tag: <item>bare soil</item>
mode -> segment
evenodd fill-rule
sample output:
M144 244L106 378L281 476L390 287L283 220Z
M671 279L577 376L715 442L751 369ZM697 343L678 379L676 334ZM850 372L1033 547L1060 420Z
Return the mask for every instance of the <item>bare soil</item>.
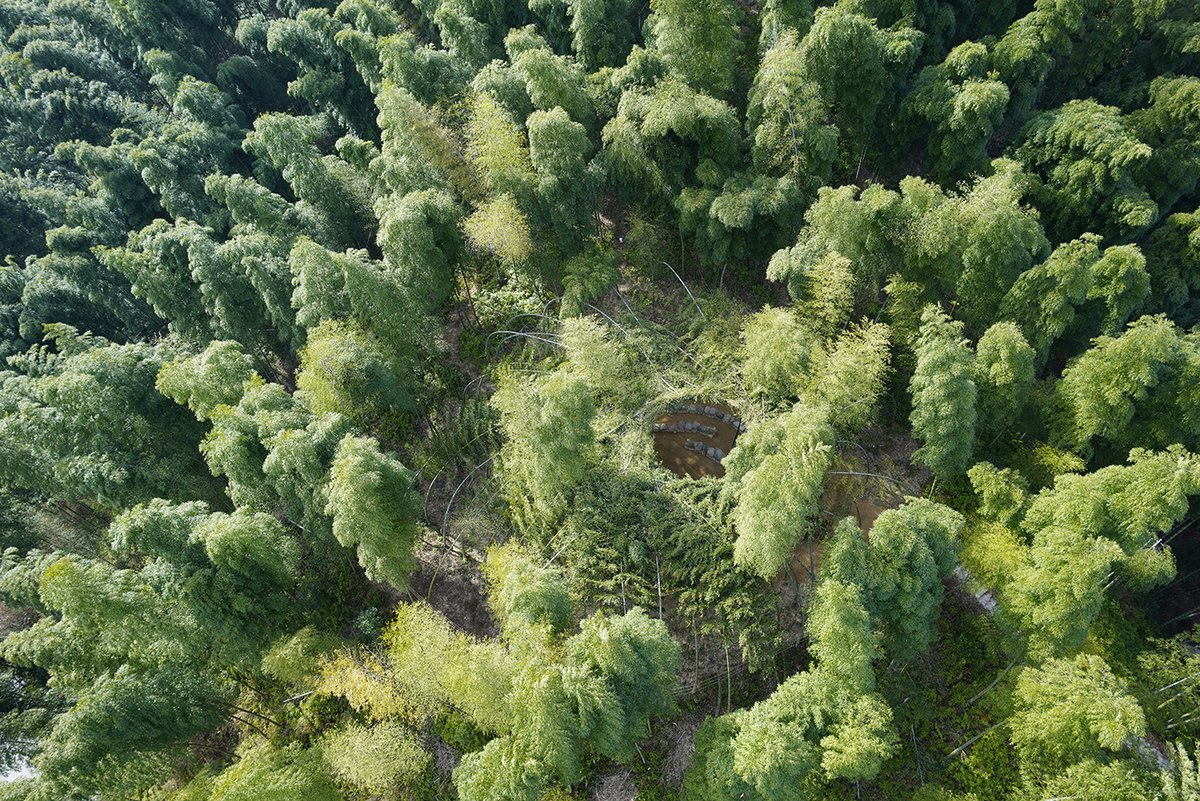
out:
M473 565L449 550L439 553L431 549L422 549L419 568L410 577L409 601L424 600L462 630L480 637L498 636L499 631L487 604L479 572Z

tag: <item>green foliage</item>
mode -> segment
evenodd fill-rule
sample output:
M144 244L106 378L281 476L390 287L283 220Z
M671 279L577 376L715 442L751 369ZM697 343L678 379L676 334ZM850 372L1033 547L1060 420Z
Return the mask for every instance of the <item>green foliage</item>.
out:
M931 133L928 149L935 174L944 179L959 177L982 169L987 160L987 146L1002 121L1010 99L1010 88L989 71L990 61L988 48L984 43L967 41L953 48L942 63L925 67L918 75L913 89L906 99L902 112L921 119Z
M453 288L452 263L460 247L459 227L461 208L450 194L441 189L425 189L399 197L394 194L380 200L376 208L379 219L378 241L386 264L394 280L398 281L417 308L436 308L448 299Z
M0 10L0 566L0 765L31 758L37 775L2 786L1 796L86 801L224 798L558 798L629 762L641 797L672 796L679 749L648 722L681 706L729 713L703 725L683 795L698 799L1147 799L1159 789L1155 764L1122 752L1142 727L1129 699L1146 705L1147 730L1185 739L1196 732L1194 658L1173 629L1186 620L1192 556L1181 549L1200 475L1200 215L1200 11L1189 0L1079 0L1072 2L617 0L321 0L5 0ZM407 587L426 516L443 548L421 589L431 606L404 603L385 633L383 621ZM719 405L746 423L671 434L653 424L678 403ZM657 458L688 439L724 450L694 454L722 477L674 478ZM778 580L802 539L821 581ZM1181 752L1164 793L1184 797L1194 768ZM961 539L967 586L943 599ZM419 748L464 754L454 779ZM500 636L471 635L490 625L471 588L485 587ZM810 664L793 673L803 610ZM852 501L872 529L833 520ZM691 653L679 688L677 642Z
M817 84L823 101L831 107L839 127L850 142L856 145L863 142L881 104L891 92L893 80L909 71L919 49L922 34L912 28L898 27L893 30L880 30L873 21L856 10L853 3L844 2L816 10L813 22L801 45L806 76Z
M211 799L215 801L250 801L255 798L264 801L338 801L342 798L327 771L320 750L315 748L302 748L294 744L282 749L266 745L248 751L232 766L220 774L213 783Z
M927 647L944 580L956 563L957 537L964 521L955 511L926 500L910 499L902 508L881 514L872 529L870 545L851 518L841 521L823 556L820 580L810 598L806 628L813 665L783 681L771 696L749 708L707 721L696 735L697 754L684 783L684 798L788 798L838 779L873 780L898 747L892 709L876 689L874 666L880 638L898 658L908 658ZM881 621L884 635L878 639L873 627Z
M196 470L196 452L200 431L184 412L153 390L159 368L179 353L170 344L116 344L60 326L49 333L47 344L26 354L22 372L0 372L0 439L6 454L0 473L7 486L27 488L116 510L156 497L212 498L212 484Z
M699 92L678 79L666 79L649 87L633 86L621 95L616 114L603 128L603 162L611 182L623 187L623 194L643 193L664 203L673 203L680 188L700 175L702 166L719 170L737 152L740 135L737 117L729 105Z
M372 161L371 168L382 185L391 190L392 196L379 199L375 211L382 225L387 212L379 207L401 201L411 193L424 191L437 192L446 190L459 167L460 159L448 134L435 115L406 88L385 83L375 100L382 128L380 156ZM388 235L381 229L381 237ZM381 238L381 247L387 248Z
M1015 617L1032 653L1043 658L1063 654L1082 643L1104 600L1105 582L1112 571L1124 577L1134 589L1146 589L1169 580L1175 574L1174 555L1157 541L1160 535L1181 519L1188 507L1188 497L1197 492L1195 458L1177 448L1164 453L1134 452L1129 466L1114 465L1083 476L1066 474L1031 500L1020 525L1033 539L1027 560L1018 568L1005 592L1006 609Z
M463 797L486 799L535 798L543 785L559 782L570 786L579 779L581 749L587 744L606 757L625 762L633 757L636 741L645 735L650 717L669 713L675 708L671 692L679 660L679 648L661 620L653 620L638 608L618 617L597 613L582 621L579 632L563 640L546 625L542 630L526 627L530 621L519 605L528 605L528 585L524 597L514 597L516 574L491 583L492 604L508 628L505 641L481 641L451 629L445 618L422 604L402 607L385 638L393 664L404 671L395 677L421 702L460 708L482 729L499 734L478 751L465 755L453 774L456 787ZM510 560L506 566L493 562L492 572L513 566ZM499 558L513 557L511 549Z
M1164 317L1142 317L1118 338L1099 337L1091 348L1065 369L1056 390L1064 409L1062 420L1058 427L1060 441L1076 448L1086 447L1093 438L1116 439L1133 420L1136 404L1145 399L1149 391L1163 381L1183 358L1180 341L1172 323Z
M229 515L218 513L212 515L191 534L192 538L202 544L209 559L217 569L236 577L237 582L268 592L274 589L286 589L297 570L299 558L298 547L276 519L266 514L238 510Z
M968 472L968 476L979 502L979 513L984 517L1003 525L1009 525L1016 520L1024 508L1028 495L1028 484L1020 472L1009 468L1000 469L987 462L978 462Z
M1196 317L1190 299L1195 272L1191 268L1200 256L1200 236L1194 233L1200 225L1200 214L1172 214L1155 228L1144 247L1150 285L1147 301L1147 308L1165 311L1184 326L1194 324Z
M753 135L751 153L756 169L766 175L784 177L810 197L830 173L836 156L837 129L826 121L827 108L805 70L805 54L798 31L784 29L763 56L748 96L747 123Z
M1163 794L1167 801L1189 801L1200 796L1200 774L1197 773L1196 762L1183 744L1175 742L1172 756L1174 760L1174 770L1164 771L1162 777L1162 788Z
M292 687L303 687L318 675L319 662L322 656L336 648L339 643L337 638L319 632L312 626L306 626L292 635L281 638L263 655L261 663L264 673Z
M675 607L663 609L674 630L689 630L696 637L715 638L725 645L737 647L748 666L758 672L771 666L780 646L776 592L767 583L751 579L752 572L735 566L731 500L715 480L676 479L663 484L658 477L627 476L613 470L593 474L581 488L567 521L547 547L560 554L555 563L567 566L573 597L579 605L621 612L633 605L655 606L661 591L665 603L674 598Z
M817 514L826 471L831 463L834 434L824 407L811 408L799 403L789 412L759 424L743 435L726 460L728 490L738 502L732 517L738 534L734 549L734 561L768 581L783 567L797 542L809 533Z
M594 250L584 252L571 258L563 265L562 274L563 293L561 307L561 314L564 318L577 316L584 313L584 308L601 297L618 282L620 276L618 271L619 255L616 251L598 244Z
M847 269L853 277L856 308L871 308L885 276L899 268L901 279L918 282L923 297L955 297L964 321L973 332L982 331L995 317L997 304L1018 277L1048 248L1035 212L1021 204L1032 183L1013 160L997 159L991 163L992 174L952 192L914 176L901 181L897 192L873 183L857 194L854 187L822 188L805 215L806 224L794 247L777 252L768 266L768 278L787 281L790 296L803 303L818 301L832 279L825 273Z
M1027 559L1012 577L1005 598L1012 613L1021 623L1022 632L1029 637L1030 647L1036 655L1045 656L1062 652L1081 643L1091 621L1098 613L1103 600L1103 584L1121 551L1116 544L1106 540L1092 543L1068 530L1054 528L1039 532L1030 549Z
M226 492L237 505L265 512L280 510L285 518L301 526L308 545L331 560L324 569L333 569L340 559L326 508L327 499L325 495L328 472L339 442L349 433L349 420L335 413L316 416L280 386L253 374L242 382L240 395L233 404L219 403L212 407L205 384L231 370L241 378L249 367L230 343L217 343L203 354L167 366L160 374L160 385L178 401L190 405L202 419L210 419L212 426L200 449L213 474L226 477ZM221 399L233 401L235 392L227 391Z
M1104 315L1099 326L1100 333L1107 335L1116 334L1143 304L1149 292L1150 278L1145 268L1145 258L1136 246L1123 245L1108 248L1093 268L1093 284L1087 298L1097 309L1092 316Z
M652 25L655 46L660 50L670 71L695 89L717 98L725 97L733 87L736 46L737 9L731 0L705 0L700 3L686 3L679 0L653 0L651 7L654 14Z
M583 73L573 59L553 55L545 43L529 28L510 31L506 41L506 48L510 54L514 70L524 80L529 99L535 109L553 114L555 109L560 109L575 122L586 128L594 127L594 116L591 101L584 89ZM537 169L537 160L534 127L530 119L525 121L529 130L531 156Z
M0 763L8 773L15 773L29 764L31 759L36 756L40 741L48 735L56 714L62 711L63 703L54 690L47 686L47 677L42 672L9 665L4 671L5 690L0 694L0 730L4 737L4 745L0 752Z
M871 556L865 535L854 518L846 517L839 521L830 540L826 544L822 556L823 562L822 575L844 583L865 586L870 580Z
M977 389L977 426L981 438L999 436L1020 420L1020 415L1028 400L1035 378L1035 353L1016 325L1008 322L1000 322L989 327L979 339L972 368L974 382Z
M415 565L413 550L420 531L417 519L422 507L421 500L414 490L412 473L394 457L381 451L377 442L371 438L347 436L339 443L330 471L327 512L333 519L333 534L342 545L357 547L359 561L368 577L402 590L408 587L408 575Z
M520 744L510 738L498 738L489 742L483 749L465 757L455 770L455 783L461 796L484 801L534 801L540 797L541 784L528 756L522 752Z
M365 243L365 238L375 227L370 208L370 190L345 162L333 156L321 156L315 144L321 133L318 120L281 114L264 114L255 121L253 132L247 136L245 146L247 151L264 158L283 176L302 203L297 207L301 214L310 209L317 222L316 231L319 239L333 247L346 247Z
M1073 321L1076 307L1084 301L1090 286L1091 267L1099 257L1096 236L1088 234L1077 240L1059 245L1045 261L1022 274L1003 298L1000 309L1000 317L1017 323L1042 362L1046 360L1050 347Z
M855 291L853 270L849 260L835 252L808 268L805 278L805 297L798 305L802 319L809 322L817 332L827 339L832 338L849 318L852 311Z
M897 748L890 707L874 692L873 653L870 620L858 586L827 577L819 584L811 604L807 627L817 665L784 681L770 697L749 709L708 721L697 734L697 757L686 778L685 798L783 798L801 787L837 778L860 780L873 778Z
M571 18L572 46L583 67L590 72L605 66L618 66L623 63L634 40L634 23L635 5L625 0L573 0L567 4Z
M267 27L266 20L262 20L266 33L262 43L269 52L291 62L297 76L287 84L288 95L306 100L316 108L326 110L361 136L370 136L375 130L370 114L364 111L370 107L369 95L348 53L335 46L335 39L341 25L326 10L298 5L292 9L295 18L274 19Z
M1175 684L1181 679L1194 673L1192 666L1200 659L1200 655L1192 654L1189 635L1185 632L1169 639L1152 638L1144 642L1136 642L1137 630L1130 626L1128 640L1133 641L1126 650L1130 652L1136 651L1136 665L1125 671L1130 681L1131 691L1143 705L1147 715L1147 729L1154 732L1165 731L1177 737L1191 736L1196 728L1185 712L1191 708L1199 689L1190 680ZM1166 691L1159 689L1172 684Z
M1133 760L1122 760L1105 764L1085 760L1067 769L1065 773L1049 782L1045 791L1051 793L1069 793L1084 801L1099 801L1104 798L1116 801L1133 801L1147 797L1148 790L1139 765Z
M914 434L925 441L914 456L932 469L937 478L949 479L965 471L971 459L975 436L977 388L972 373L974 358L967 342L961 338L962 323L951 321L938 307L930 306L923 313L917 348L917 365L908 389L914 401L911 418Z
M747 318L742 331L743 345L742 377L750 394L762 396L774 404L782 404L799 396L801 389L808 384L809 373L814 370L821 355L821 346L816 336L804 326L797 315L786 309L769 307Z
M489 584L488 597L502 630L520 636L523 627L547 624L556 634L565 631L572 619L572 612L564 578L558 570L542 566L514 543L490 548L483 568Z
M620 616L592 615L581 622L579 631L565 642L566 664L563 673L564 686L578 698L579 732L607 757L625 763L633 758L637 741L649 727L650 718L669 714L676 708L672 693L681 652L663 621L651 618L638 608Z
M287 257L296 287L290 301L296 309L296 322L310 331L327 321L349 318L363 331L371 333L386 356L392 370L406 379L402 391L413 392L409 375L418 359L427 333L427 324L421 313L421 301L408 294L387 272L384 265L367 259L362 251L330 252L308 239L300 237Z
M522 527L536 529L552 522L562 513L575 487L585 477L592 455L595 438L592 426L594 407L590 389L582 378L562 373L553 373L526 385L511 376L503 380L493 401L499 411L506 442L501 454L500 476L509 493L513 516Z
M255 374L250 357L235 343L227 341L215 341L198 355L164 363L158 373L155 386L160 393L180 404L187 405L200 420L208 420L217 406L234 406L245 392L245 385Z
M337 412L367 429L388 430L402 414L414 411L413 388L403 368L392 362L382 343L374 336L333 320L327 320L309 331L307 343L301 353L296 385L306 405L316 414Z
M36 570L39 606L51 613L31 627L9 635L3 645L6 660L46 670L72 701L70 708L56 719L36 764L52 789L65 798L99 792L126 772L161 781L162 758L178 753L183 742L217 726L226 718L230 674L256 670L264 644L284 633L294 617L287 598L294 589L299 559L298 544L274 517L241 509L232 514L210 513L202 503L175 505L159 499L118 516L111 525L112 553L121 561L136 561L139 569L117 568L98 560L59 555L24 566L9 564L6 571Z
M187 340L204 345L210 338L210 315L204 307L200 287L192 278L189 260L189 244L204 233L192 225L172 226L161 218L140 231L131 234L126 248L100 250L99 257L108 268L125 276L129 280L134 295L145 299L160 317L170 321L171 331Z
M943 582L957 564L957 553L963 517L947 507L922 499L911 499L898 509L884 511L871 527L868 578L863 584L868 601L877 616L883 631L883 644L896 659L907 659L925 652L934 636L934 626L943 595Z
M144 780L162 780L164 771L162 761L154 759L156 752L220 724L224 714L205 701L215 690L210 680L185 669L146 674L123 667L112 674L103 674L81 698L73 709L58 718L35 765L44 778L46 792L62 797L85 797L111 786L120 788L125 770Z
M1159 214L1158 206L1137 179L1137 170L1154 152L1130 130L1118 109L1089 100L1076 100L1040 114L1031 121L1024 142L1017 151L1018 158L1044 179L1038 198L1047 213L1049 231L1060 236L1067 231L1078 231L1094 219L1103 223L1102 232L1120 235L1139 232L1155 221Z
M1014 692L1014 713L1009 723L1013 743L1030 764L1066 766L1099 755L1101 748L1111 751L1121 750L1130 736L1140 736L1144 731L1145 721L1143 712L1137 702L1125 692L1125 685L1113 675L1103 660L1096 656L1080 655L1071 660L1062 659L1050 660L1039 668L1025 668L1018 678Z
M832 424L839 433L851 434L865 428L875 420L880 400L885 390L889 376L890 348L890 331L886 325L875 323L852 327L842 333L819 368L812 372L821 379L811 381L802 396L802 401L815 407L823 405L830 410Z
M383 616L377 608L370 607L365 609L356 617L354 622L355 628L361 637L368 642L378 640L382 633L385 623Z
M595 203L594 181L586 165L592 151L592 145L584 125L570 117L560 105L546 111L535 111L527 121L531 162L536 175L536 192L540 202L541 216L554 230L560 247L573 250L592 226Z

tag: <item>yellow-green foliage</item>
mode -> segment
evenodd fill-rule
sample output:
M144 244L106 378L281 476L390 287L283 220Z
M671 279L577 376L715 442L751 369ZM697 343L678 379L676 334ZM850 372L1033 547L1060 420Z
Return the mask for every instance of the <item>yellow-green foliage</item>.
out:
M466 159L489 190L496 193L516 193L535 179L524 134L504 108L487 92L472 96L469 121L466 130L467 145Z
M506 634L525 635L527 626L545 624L558 633L564 631L572 622L571 607L565 578L558 569L545 567L529 553L511 542L503 546L489 548L483 569L488 585L489 605Z
M156 390L179 403L185 403L202 420L206 419L217 405L235 405L242 395L245 382L258 378L252 366L252 360L235 341L216 341L200 354L163 363L156 378Z
M833 456L832 444L835 436L824 407L811 408L799 402L792 411L761 423L744 434L727 458L727 486L737 499L734 519L738 534L734 549L734 561L769 581L786 562L797 542L811 531L812 520L817 514L825 475Z
M310 408L317 413L338 412L361 424L378 425L387 421L390 414L411 410L413 403L407 384L389 361L376 337L354 326L329 319L310 331L307 345L301 353L301 365L296 378L297 387Z
M791 310L768 307L746 319L742 334L744 344L742 374L746 387L751 396L762 396L774 405L796 398L811 379L814 366L822 361L824 349L817 337Z
M581 315L587 306L598 299L618 282L620 275L618 268L620 255L608 242L597 242L592 248L567 260L562 267L562 278L563 290L561 306L561 317L567 318Z
M740 332L747 313L745 306L722 291L698 297L705 312L704 318L693 317L686 344L687 360L678 363L671 380L684 385L711 384L710 395L728 395L736 390L742 355ZM692 393L697 396L705 393Z
M387 657L361 649L342 651L322 664L317 690L322 694L344 698L355 710L379 721L395 717L420 723L429 717L431 704L402 683L403 674L394 670Z
M469 241L475 248L493 255L506 267L515 268L528 260L534 249L528 221L512 196L506 194L491 199L480 205L476 211L463 221L463 229Z
M1114 675L1103 659L1095 655L1080 654L1072 659L1051 659L1038 668L1024 667L1020 673L1014 689L1014 713L1009 723L1012 741L1021 755L1032 764L1067 766L1099 753L1101 748L1119 752L1132 737L1140 737L1145 731L1145 716L1137 701L1127 693L1126 682Z
M1035 490L1053 485L1056 477L1065 474L1082 472L1086 466L1085 461L1076 454L1060 449L1041 441L1035 440L1021 445L1009 460L1012 467L1020 471L1028 480L1031 489Z
M507 699L517 667L511 655L497 641L482 641L452 628L446 618L425 604L406 604L398 608L395 620L384 633L383 639L393 664L401 666L403 687L423 704L450 704L464 711L480 726L493 731L502 731L512 718Z
M367 793L381 795L412 784L419 780L431 763L431 756L421 745L416 735L403 724L395 721L387 721L370 727L351 725L327 736L322 742L322 750L336 778Z
M1028 499L1028 487L1023 476L1018 472L1010 468L999 469L987 462L979 462L968 471L968 476L977 497L979 513L985 518L1006 525L1013 524L1019 517Z
M343 797L332 781L320 751L314 748L303 748L297 744L278 749L268 745L262 745L245 752L239 760L216 778L209 801L342 801Z
M599 399L612 401L621 406L631 406L643 400L647 387L647 374L653 368L642 362L637 351L624 334L603 324L594 315L563 320L561 327L561 340L568 357L567 367L570 373L582 377Z
M808 271L805 283L805 296L797 303L800 318L822 336L828 338L833 337L847 321L853 308L856 286L851 261L838 252L832 252L813 265Z
M1194 758L1195 750L1190 754L1183 743L1175 742L1172 754L1175 758L1173 768L1164 771L1162 777L1163 791L1166 801L1200 801L1200 771L1197 766L1197 759Z
M209 801L214 783L214 776L207 770L200 773L185 783L177 786L175 782L150 790L142 797L141 801ZM0 793L0 799L7 801L7 797ZM25 797L18 795L14 799ZM5 784L11 785L12 781Z
M814 407L824 406L830 411L830 421L839 432L849 434L865 427L873 421L888 378L890 357L888 325L873 323L854 327L841 334L814 374L814 379L801 395L803 401Z
M262 668L267 675L294 687L298 687L311 681L320 673L320 660L322 655L334 649L338 644L338 638L318 632L313 626L306 626L290 637L280 638L262 658Z
M965 531L961 558L962 564L984 588L997 590L1003 587L1023 561L1027 548L1015 531L1001 524L987 521L977 521Z
M593 431L594 404L590 388L582 377L555 371L528 384L511 375L502 376L493 401L500 413L505 442L500 459L499 476L509 495L513 516L523 528L537 529L554 521L565 507L576 486L583 480L595 453L595 435Z
M382 451L374 438L346 436L339 444L330 472L327 512L333 519L333 534L344 546L357 546L358 559L369 579L388 583L400 590L407 589L408 573L416 566L412 551L419 534L417 518L421 511L422 499L413 489L414 475L391 454Z

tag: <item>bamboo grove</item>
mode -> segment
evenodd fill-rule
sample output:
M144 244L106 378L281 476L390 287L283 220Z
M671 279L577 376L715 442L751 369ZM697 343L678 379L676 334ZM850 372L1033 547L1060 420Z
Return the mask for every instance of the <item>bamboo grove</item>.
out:
M1193 629L1200 605L1200 5L1178 0L0 0L0 773L0 801L860 801L1200 801L1200 646Z

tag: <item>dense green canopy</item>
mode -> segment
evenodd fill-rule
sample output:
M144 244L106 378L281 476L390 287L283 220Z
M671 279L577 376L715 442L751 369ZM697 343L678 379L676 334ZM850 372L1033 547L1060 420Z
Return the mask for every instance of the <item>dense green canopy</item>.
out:
M0 798L24 801L562 801L579 798L798 801L1200 800L1194 743L1200 736L1200 548L1200 4L1187 0L0 0L0 772Z

